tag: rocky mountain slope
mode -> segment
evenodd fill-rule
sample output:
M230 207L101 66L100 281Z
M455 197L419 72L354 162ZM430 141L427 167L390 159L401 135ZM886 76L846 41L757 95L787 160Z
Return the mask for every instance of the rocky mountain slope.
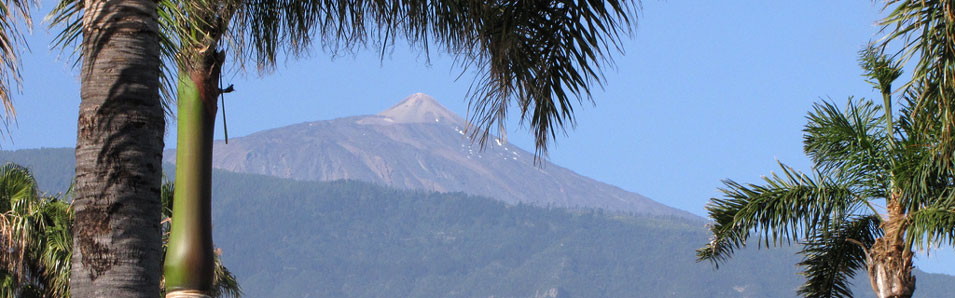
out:
M465 120L447 109L430 96L419 93L410 96L389 109L377 114L303 123L264 131L233 139L227 144L216 142L214 152L214 167L235 172L261 174L298 180L329 181L342 179L359 180L404 189L414 189L443 192L459 192L490 197L507 202L571 208L598 208L629 213L698 218L692 214L666 206L643 196L585 177L547 161L535 166L533 154L498 139L492 139L483 149L467 137ZM174 151L168 151L166 162L174 162Z

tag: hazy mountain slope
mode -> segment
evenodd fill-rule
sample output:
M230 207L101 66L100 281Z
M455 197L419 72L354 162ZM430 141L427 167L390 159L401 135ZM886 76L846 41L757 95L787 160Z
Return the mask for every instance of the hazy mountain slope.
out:
M341 179L359 180L405 189L417 189L444 192L458 191L495 198L510 203L524 202L542 206L600 208L616 211L697 218L687 212L669 207L637 194L577 174L572 171L547 162L541 167L535 166L533 154L496 139L490 141L484 151L464 136L466 124L463 119L446 109L429 96L418 93L407 98L395 106L379 114L305 123L269 130L230 140L229 145L217 141L214 151L214 167L231 171L268 175L299 180L330 181ZM166 161L174 163L174 152L168 151Z
M12 162L29 168L38 180L39 187L44 191L51 193L61 193L67 191L73 178L75 171L75 152L73 148L44 148L42 149L25 149L13 151L0 150L0 162L4 163L8 162Z
M802 279L796 273L796 260L792 249L744 249L718 271L693 260L693 251L709 237L699 221L640 216L625 216L595 212L537 208L524 205L512 205L459 193L443 194L399 190L357 182L305 182L254 175L215 171L213 180L215 241L223 250L224 262L236 273L248 297L489 297L532 297L537 293L553 290L569 297L793 297ZM32 160L40 185L54 185L73 176L72 162L60 162L73 154L68 148L0 152L0 161ZM955 292L955 276L917 272L918 286L915 297L946 297ZM857 297L873 297L866 280L859 278L856 287Z
M803 278L797 275L795 249L744 249L717 271L708 264L695 262L694 252L708 237L702 223L680 219L617 215L592 211L570 211L504 203L457 193L443 194L414 191L401 191L360 182L306 182L217 171L213 182L216 244L224 250L224 261L236 272L251 297L531 297L552 289L570 297L793 297ZM944 297L955 291L955 276L919 273L917 297ZM859 278L856 288L857 297L873 297L867 282Z

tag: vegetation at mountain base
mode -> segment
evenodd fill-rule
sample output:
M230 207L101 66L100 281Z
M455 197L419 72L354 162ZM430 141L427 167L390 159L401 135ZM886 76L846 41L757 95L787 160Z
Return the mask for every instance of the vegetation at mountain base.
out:
M714 198L707 206L710 218L716 222L710 228L713 238L706 246L698 250L698 257L718 265L747 243L751 235L755 235L762 247L772 247L797 242L802 245L803 261L799 263L807 280L798 292L805 297L853 297L849 282L857 272L867 273L873 291L880 298L911 297L916 288L916 278L912 275L914 250L955 245L955 178L946 170L938 168L940 156L933 151L942 143L935 134L925 134L927 124L911 120L920 93L909 92L902 95L900 117L893 118L891 83L901 75L901 67L873 47L862 51L860 60L866 76L883 97L883 105L879 106L870 100L850 98L843 111L830 102L817 103L807 117L809 123L805 126L804 149L813 162L812 174L803 174L781 163L782 175L773 174L764 178L764 184L741 184L731 180L724 181L723 198Z
M216 170L213 181L213 213L216 245L223 250L222 259L239 281L247 297L469 297L531 297L552 289L571 297L794 297L801 283L795 264L800 261L796 249L744 250L717 271L706 264L696 262L692 250L708 238L704 222L677 218L623 215L595 210L571 210L506 204L499 201L457 193L437 193L399 190L356 181L308 182ZM920 285L916 297L944 297L955 290L955 276L925 273L915 270ZM0 157L41 154L71 154L67 148L0 152ZM857 297L873 297L864 276L852 280ZM70 177L70 164L61 166L61 176ZM49 185L44 177L39 177L41 185Z

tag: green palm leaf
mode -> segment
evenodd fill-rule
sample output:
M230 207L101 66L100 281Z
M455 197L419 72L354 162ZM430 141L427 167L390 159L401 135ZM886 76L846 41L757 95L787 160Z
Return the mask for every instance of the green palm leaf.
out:
M893 42L898 42L901 49L898 55L901 61L917 59L911 80L902 88L914 93L916 106L913 110L918 112L915 116L917 121L927 124L943 141L937 149L943 155L945 160L950 162L955 144L952 139L955 132L955 96L955 47L950 46L955 43L955 3L947 0L886 0L886 9L894 7L890 13L880 22L887 34L882 43L882 47L891 48Z
M12 104L11 93L11 81L19 87L21 81L20 66L20 53L26 47L23 36L21 32L22 28L17 19L20 17L28 28L32 26L32 21L29 12L30 6L34 6L39 2L28 0L4 0L0 2L0 68L4 68L0 73L0 102L3 106L7 117L4 122L15 116L15 110Z
M887 188L886 182L890 165L887 153L889 136L885 132L885 126L881 123L882 117L878 111L882 108L867 100L857 101L850 97L844 111L827 101L815 104L812 111L807 115L808 123L804 130L804 150L812 160L815 168L819 170L821 175L856 181L860 186L864 186L862 195L872 197L886 197L876 190Z
M866 249L872 246L876 239L881 236L881 218L875 215L853 217L836 225L830 230L818 231L803 243L803 248L799 253L805 257L799 264L803 269L802 274L806 276L806 282L797 292L804 297L852 297L851 280L860 269L864 269L866 262Z
M297 56L308 53L314 40L322 40L322 48L331 52L347 51L371 45L380 46L383 51L400 38L428 53L432 47L438 47L455 56L462 68L475 70L480 74L475 80L469 93L472 121L479 128L473 132L484 143L495 125L502 134L507 111L513 105L520 109L520 118L529 125L535 136L538 156L544 154L549 141L575 123L573 113L575 106L590 100L591 88L603 84L602 68L614 65L610 54L620 51L621 36L631 35L639 2L624 0L600 1L386 1L268 0L246 1L180 1L164 0L159 2L159 17L162 42L164 93L167 104L174 101L172 91L179 67L192 65L203 56L200 52L219 50L229 53L240 70L247 64L254 64L262 73L272 70L282 55ZM54 44L62 48L75 47L81 32L82 1L62 0L48 18L52 26L63 27Z
M955 246L955 196L952 196L950 191L950 195L930 206L923 207L908 214L905 224L907 228L906 239L908 243L912 243L915 247L924 249L934 245L944 244L950 246Z
M818 230L826 230L831 221L865 204L865 200L856 193L850 182L824 179L814 179L787 166L780 164L784 176L774 174L770 177L764 177L764 185L743 185L730 180L724 181L724 188L720 189L725 198L713 198L706 208L710 217L715 222L709 227L714 236L707 245L697 251L698 260L710 260L716 267L722 261L731 256L735 249L745 246L751 231L755 231L760 243L767 247L776 246L813 235Z

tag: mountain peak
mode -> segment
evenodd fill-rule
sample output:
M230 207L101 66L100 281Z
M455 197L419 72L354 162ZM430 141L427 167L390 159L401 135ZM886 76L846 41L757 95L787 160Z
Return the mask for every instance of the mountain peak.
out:
M424 93L415 93L405 98L397 104L386 110L378 113L378 116L386 117L397 123L438 123L442 122L463 124L464 122L462 118L442 105L432 97Z

